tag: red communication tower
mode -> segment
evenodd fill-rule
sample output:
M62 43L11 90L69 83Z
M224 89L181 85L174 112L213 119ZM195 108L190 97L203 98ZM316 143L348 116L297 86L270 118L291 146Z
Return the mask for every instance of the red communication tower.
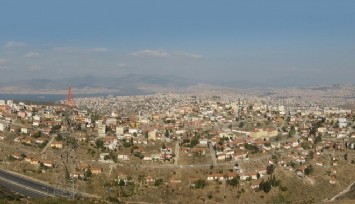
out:
M68 90L67 96L67 100L66 105L69 107L73 107L74 105L74 100L71 87L69 87Z

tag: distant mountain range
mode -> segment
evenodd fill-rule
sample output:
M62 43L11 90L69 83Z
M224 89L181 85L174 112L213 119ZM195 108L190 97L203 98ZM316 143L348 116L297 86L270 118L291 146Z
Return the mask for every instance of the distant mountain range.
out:
M160 76L138 75L134 74L121 77L117 78L109 77L99 77L91 76L77 77L58 79L34 79L17 81L9 82L5 84L0 84L0 85L5 86L13 86L26 88L41 89L62 89L70 86L78 88L90 87L115 89L119 87L135 86L140 85L147 85L170 86L188 86L194 84L192 80L188 80L188 79L170 76Z
M69 86L75 88L73 89L81 90L88 93L91 92L103 91L110 92L119 92L145 93L154 92L155 90L170 89L177 89L186 88L197 84L199 82L185 78L172 76L163 76L143 75L133 74L117 78L109 77L102 77L88 76L57 79L35 79L15 81L4 83L0 83L0 92L20 92L43 91L47 90L56 91L61 91L66 90Z
M101 92L110 93L119 93L127 95L146 94L164 91L185 90L198 89L202 88L207 89L236 88L240 89L249 88L254 88L281 87L276 81L270 82L253 82L245 80L225 81L210 81L197 80L174 76L166 75L148 75L132 74L120 77L104 77L88 76L57 79L35 79L15 81L4 83L5 82L0 83L0 93L44 93L65 94L68 87L73 87L76 91L76 93L97 93ZM330 89L328 88L337 88L336 84L329 86L317 86L312 88ZM302 87L309 86L309 84L306 84Z

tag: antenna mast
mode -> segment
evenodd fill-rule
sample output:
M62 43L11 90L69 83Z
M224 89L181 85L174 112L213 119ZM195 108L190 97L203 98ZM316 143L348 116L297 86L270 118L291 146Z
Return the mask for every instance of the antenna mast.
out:
M74 98L73 96L71 87L68 87L67 98L66 105L71 108L75 105L74 102Z

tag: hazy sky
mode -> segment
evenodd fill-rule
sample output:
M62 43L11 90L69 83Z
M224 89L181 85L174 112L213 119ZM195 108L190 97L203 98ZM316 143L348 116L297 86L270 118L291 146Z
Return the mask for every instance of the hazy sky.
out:
M225 81L281 82L287 85L319 83L355 83L355 0L299 0L295 1L279 0L252 0L242 1L232 0L228 1L184 0L173 1L165 0L109 0L101 1L79 0L60 0L56 1L40 0L27 1L13 0L0 0L0 80L5 81L17 79L44 78L57 78L83 75L106 76L121 76L134 73L185 76L194 79Z

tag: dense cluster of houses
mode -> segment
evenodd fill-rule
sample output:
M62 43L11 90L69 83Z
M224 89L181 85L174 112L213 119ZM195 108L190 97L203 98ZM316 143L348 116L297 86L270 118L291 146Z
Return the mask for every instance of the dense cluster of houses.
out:
M86 142L95 146L98 140L102 141L104 147L111 151L126 147L133 148L131 152L118 151L117 160L127 162L138 157L144 162L153 161L167 161L174 160L177 151L203 156L213 153L218 163L235 162L249 159L253 159L253 154L264 155L273 155L275 151L281 150L284 154L280 159L259 165L259 169L234 171L226 173L212 173L206 176L206 181L219 180L227 180L238 176L242 180L252 179L257 180L265 175L266 166L272 164L282 166L286 169L303 172L309 157L313 154L312 159L323 154L323 150L342 150L346 148L355 149L355 137L353 125L354 116L351 110L345 110L332 107L294 104L280 104L278 100L276 105L269 101L264 101L256 98L248 99L235 99L212 96L205 97L187 96L174 96L161 95L157 96L94 98L78 99L76 102L77 108L68 112L64 106L47 106L31 105L0 100L0 140L6 140L6 133L14 134L13 142L28 145L37 145L41 149L49 140L51 148L62 150L66 143L62 140L50 140L64 132L70 132L77 142ZM31 156L21 157L21 153L16 152L10 155L16 159L21 159L35 165L42 164L47 167L53 167L54 162L44 161ZM81 177L88 169L95 174L103 173L102 168L81 163L74 177ZM148 150L151 144L165 144L152 150ZM297 169L290 166L290 162L297 162ZM320 160L316 162L318 166L322 167L324 163ZM179 151L174 148L175 142L179 143ZM155 178L149 177L146 182L152 182ZM99 160L106 160L104 156ZM126 180L124 176L120 179Z

